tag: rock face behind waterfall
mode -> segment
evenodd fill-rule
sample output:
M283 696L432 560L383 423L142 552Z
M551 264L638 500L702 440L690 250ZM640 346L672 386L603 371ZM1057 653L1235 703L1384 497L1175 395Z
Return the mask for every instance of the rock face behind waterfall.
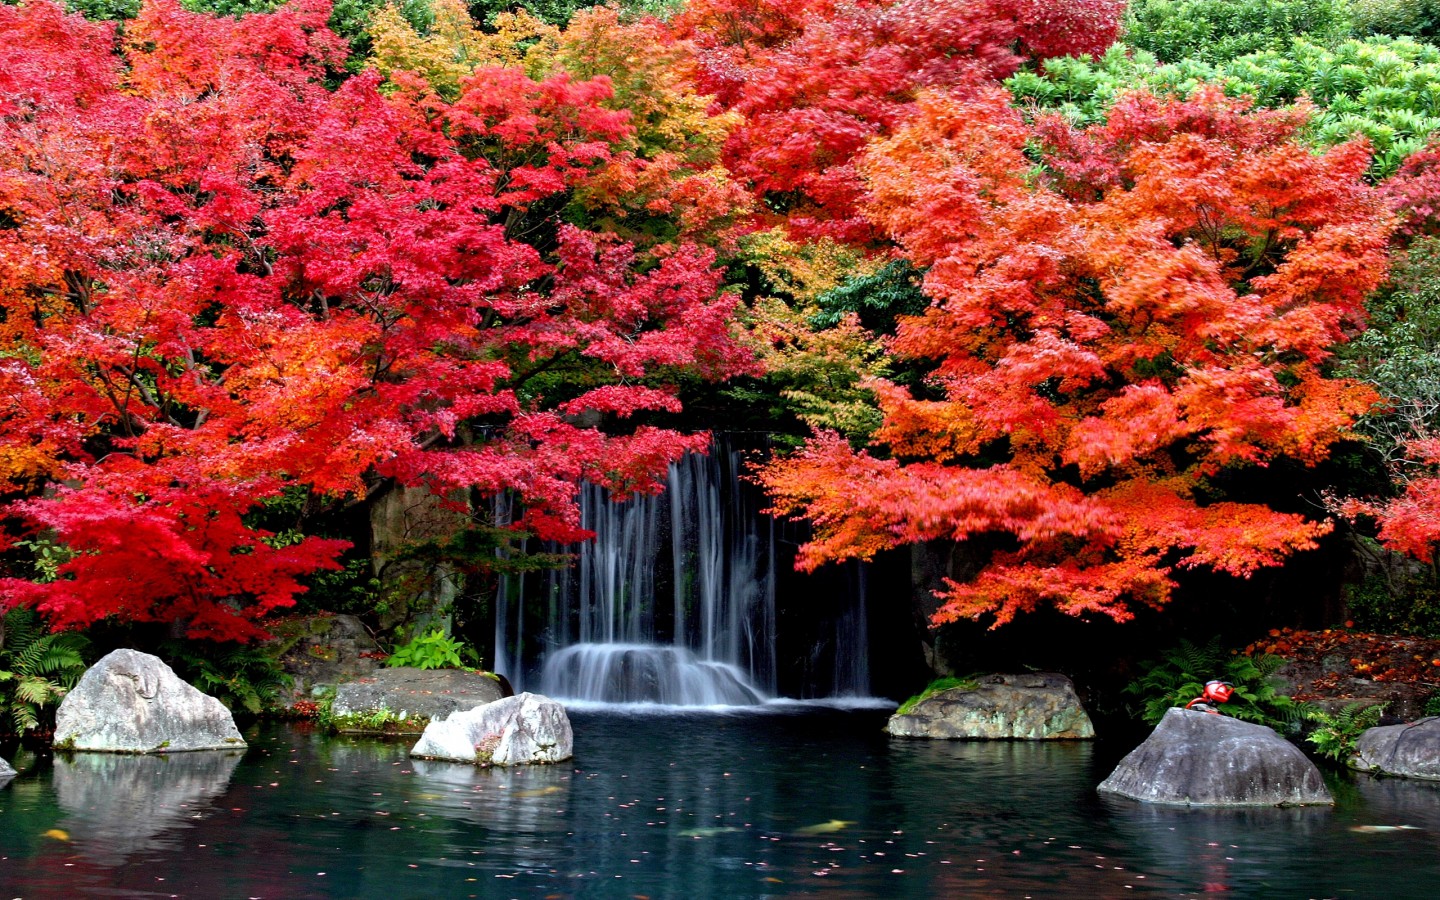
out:
M159 657L124 648L108 654L87 671L57 709L56 746L76 750L127 753L155 753L189 751L242 749L246 746L229 711L219 701L184 682Z
M573 733L565 709L551 699L531 693L523 693L468 710L452 713L446 720L430 722L410 756L483 765L506 766L555 763L571 758L573 751Z
M1357 741L1355 758L1351 762L1357 770L1414 779L1440 780L1440 716L1421 719L1413 723L1372 728L1365 731Z
M936 693L921 701L906 713L893 716L885 728L893 736L919 738L993 740L1017 739L1025 740L1086 739L1094 738L1093 726L1068 678L1054 673L1000 674L981 677L977 688L954 688Z
M1198 806L1286 806L1334 804L1317 767L1297 748L1268 727L1218 715L1176 708L1169 710L1149 738L1122 760L1115 770L1099 787L1100 791L1149 802Z

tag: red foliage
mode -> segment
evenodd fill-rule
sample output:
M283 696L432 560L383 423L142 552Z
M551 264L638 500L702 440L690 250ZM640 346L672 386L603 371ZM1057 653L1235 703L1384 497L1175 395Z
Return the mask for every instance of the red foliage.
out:
M805 567L919 540L1003 536L988 566L972 581L951 584L936 622L990 615L998 625L1045 602L1074 615L1099 612L1124 621L1135 605L1165 602L1174 568L1203 566L1243 577L1313 543L1329 525L1256 504L1222 501L1210 480L1227 469L1264 465L1280 456L1316 463L1374 398L1362 385L1323 379L1319 367L1384 275L1390 224L1377 191L1365 185L1366 147L1349 143L1319 157L1293 138L1304 113L1255 113L1211 90L1179 102L1135 94L1119 103L1107 123L1079 132L1050 120L1029 131L1001 93L923 95L908 122L868 151L861 169L871 192L866 213L928 271L924 288L935 303L925 315L902 320L891 350L936 365L929 389L941 400L919 400L895 385L875 384L886 419L875 438L886 459L824 435L763 474L780 511L814 520L818 535L801 556ZM1029 177L1028 142L1047 146L1046 164L1058 177L1052 188Z
M841 4L831 0L778 4L768 0L708 0L691 6L677 21L681 32L699 46L699 88L746 117L727 144L727 163L800 234L825 235L847 241L868 241L874 233L857 208L863 191L855 169L856 158L871 140L888 135L909 113L919 90L964 87L1011 74L1023 59L1102 52L1117 37L1121 0L875 0Z
M1347 500L1340 505L1340 511L1348 516L1372 515L1380 525L1378 537L1385 546L1425 562L1434 562L1435 548L1440 545L1440 473L1440 439L1411 440L1406 446L1407 454L1426 473L1406 479L1403 493L1398 497L1384 501Z
M1440 142L1432 140L1427 146L1407 158L1396 174L1383 183L1383 188L1400 220L1399 233L1405 237L1440 234Z
M706 441L627 418L677 410L672 374L719 378L752 365L729 332L734 300L721 292L713 251L686 244L660 244L642 251L606 235L558 224L557 210L631 134L625 113L606 109L607 81L532 80L517 70L480 70L452 105L418 89L382 97L375 75L356 76L332 93L323 84L343 45L325 27L330 7L317 1L232 21L184 12L171 0L145 4L112 56L113 32L38 1L0 13L0 343L0 489L13 497L4 513L72 550L53 583L0 580L0 604L33 604L67 627L113 616L185 622L192 634L221 639L254 637L258 618L293 601L303 574L332 564L343 544L311 538L290 546L247 523L246 515L283 491L301 489L334 499L363 496L387 477L436 489L514 490L528 512L518 526L561 541L581 538L575 499L582 477L624 493L659 489L667 463Z

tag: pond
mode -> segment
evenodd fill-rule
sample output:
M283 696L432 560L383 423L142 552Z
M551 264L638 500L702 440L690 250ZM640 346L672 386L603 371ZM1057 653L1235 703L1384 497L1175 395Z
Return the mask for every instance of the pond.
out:
M1101 799L1093 789L1128 746L891 741L880 733L884 712L780 705L745 712L637 713L575 711L576 757L572 765L505 771L409 760L406 742L333 738L303 725L265 724L250 728L245 755L179 754L169 758L20 756L21 775L0 792L0 898L119 897L634 898L1082 896L1187 896L1214 891L1281 897L1434 897L1440 875L1440 785L1337 777L1335 809L1224 812L1161 808Z

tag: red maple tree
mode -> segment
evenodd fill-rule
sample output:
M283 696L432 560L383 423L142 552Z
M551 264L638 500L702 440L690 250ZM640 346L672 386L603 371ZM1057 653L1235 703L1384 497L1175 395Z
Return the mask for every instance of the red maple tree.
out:
M31 604L64 628L109 617L185 623L193 636L241 640L262 633L255 621L294 600L303 574L331 565L344 544L312 537L287 546L246 517L287 490L338 500L362 498L385 479L450 491L514 492L526 510L517 527L558 541L582 538L575 498L582 478L623 494L657 489L668 462L707 440L644 422L647 413L678 411L674 377L720 378L753 365L730 331L734 299L722 293L713 251L681 241L638 248L603 233L565 224L561 213L571 196L624 145L632 130L626 111L607 108L609 80L533 79L517 68L480 68L451 103L397 73L388 97L372 72L327 90L326 76L343 61L343 45L326 27L328 2L303 0L270 14L230 19L187 13L173 0L149 0L122 34L42 2L0 8L0 488L8 538L40 532L69 551L55 578L0 580L0 605Z
M1011 74L1026 59L1102 53L1117 37L1124 3L1114 0L866 0L853 3L818 0L778 3L773 0L695 0L676 21L677 30L698 47L697 87L745 118L726 144L726 163L797 234L865 243L876 235L858 207L863 190L854 163L869 142L890 134L909 114L920 90L963 89Z

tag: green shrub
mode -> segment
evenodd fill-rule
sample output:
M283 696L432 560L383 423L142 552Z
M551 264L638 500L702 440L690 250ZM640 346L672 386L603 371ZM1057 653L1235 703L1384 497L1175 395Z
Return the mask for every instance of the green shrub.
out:
M1377 725L1384 711L1384 704L1365 705L1359 702L1348 704L1335 714L1317 710L1312 717L1317 726L1305 739L1314 746L1316 754L1333 761L1342 762L1354 754L1356 742L1363 732Z
M281 668L277 660L267 653L263 645L248 645L202 641L171 640L161 644L156 653L176 671L181 678L203 692L217 698L234 713L255 716L277 707L280 692L291 684L292 680Z
M1168 62L1184 59L1226 60L1258 51L1286 49L1293 37L1304 37L1323 44L1349 37L1352 28L1348 0L1132 0L1126 13L1125 41Z
M1426 701L1423 712L1424 716L1440 716L1440 690L1429 696Z
M1377 634L1408 635L1432 638L1440 637L1440 598L1436 594L1433 570L1417 565L1410 577L1389 577L1379 574L1370 575L1357 584L1348 584L1341 588L1347 616L1357 631ZM1370 543L1375 543L1367 538L1360 538Z
M13 728L17 735L32 731L53 720L53 709L84 673L86 666L84 655L89 643L85 636L72 632L48 634L39 615L30 609L16 608L5 614L0 632L0 715L6 720L0 726L0 731Z
M1361 422L1372 443L1392 466L1403 471L1407 463L1402 446L1408 441L1440 434L1440 238L1422 237L1394 257L1389 282L1366 300L1368 327L1340 350L1340 374L1366 381L1387 401L1380 410Z
M1358 34L1378 34L1433 39L1440 35L1440 0L1351 0L1351 15L1354 31Z
M1159 658L1140 664L1143 674L1123 690L1142 699L1140 717L1149 724L1157 724L1170 708L1184 705L1201 694L1208 680L1228 681L1235 689L1230 701L1223 706L1224 713L1236 718L1261 724L1286 732L1295 732L1302 722L1313 717L1317 711L1312 705L1295 701L1280 691L1280 684L1272 674L1286 662L1283 658L1270 654L1251 656L1234 654L1224 649L1217 637L1202 646L1183 639L1179 645Z
M1363 134L1375 148L1374 176L1393 174L1403 159L1424 146L1430 134L1440 129L1440 48L1404 38L1378 36L1327 46L1299 38L1285 47L1214 62L1192 57L1161 65L1155 55L1117 43L1100 60L1060 59L1047 61L1042 72L1025 70L1006 81L1018 103L1059 111L1076 126L1102 121L1121 93L1141 89L1184 97L1206 83L1218 84L1230 96L1249 96L1260 107L1283 107L1307 95L1318 107L1306 135L1315 146L1329 146Z
M463 644L447 635L440 629L435 629L415 637L404 645L397 647L386 661L386 665L394 667L407 666L423 669L464 668L464 664L461 654L465 649Z

